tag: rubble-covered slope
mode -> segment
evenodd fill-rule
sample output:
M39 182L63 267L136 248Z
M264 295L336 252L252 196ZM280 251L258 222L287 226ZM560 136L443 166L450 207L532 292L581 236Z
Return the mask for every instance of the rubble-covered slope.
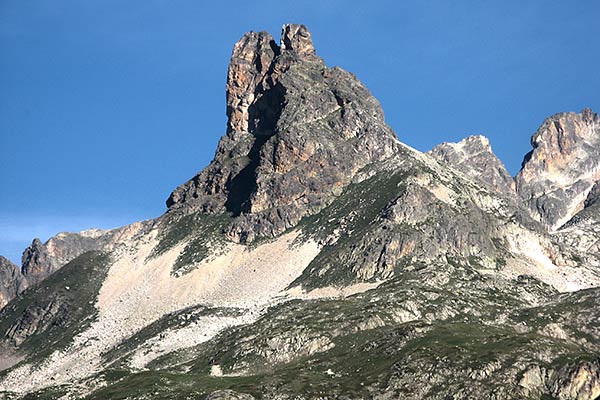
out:
M451 395L456 399L488 398L505 399L594 399L600 392L597 355L600 348L598 318L598 294L596 288L567 295L557 295L553 289L533 279L523 277L513 282L480 274L470 266L449 261L401 273L375 290L343 299L291 301L275 307L255 323L226 330L212 340L197 346L165 355L149 365L147 370L135 372L116 364L95 378L105 380L106 386L89 394L86 398L95 399L216 397L230 398L303 399L329 398L360 399L414 398L419 399L444 399ZM38 394L58 393L53 389ZM68 392L67 386L57 392Z

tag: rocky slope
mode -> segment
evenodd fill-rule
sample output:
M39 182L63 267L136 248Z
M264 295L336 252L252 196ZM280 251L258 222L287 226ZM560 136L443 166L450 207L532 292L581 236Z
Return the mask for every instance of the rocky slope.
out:
M136 230L138 225L147 226L153 222L141 222L134 225L107 231L98 229L91 229L75 233L66 232L60 233L43 243L37 237L33 240L31 245L24 250L22 257L22 263L20 268L0 255L0 309L13 298L25 290L28 286L34 287L65 265L79 256L90 251L109 251L120 245L130 235L132 227Z
M380 399L403 398L426 399L594 399L600 395L600 321L598 298L600 282L600 185L595 184L598 116L588 110L551 117L533 137L534 148L514 183L484 137L470 137L457 144L445 143L424 154L400 143L385 122L379 104L353 75L338 68L330 68L317 56L306 26L285 24L279 44L267 32L245 34L234 47L227 78L227 129L209 166L171 193L165 216L106 232L93 231L59 235L44 244L35 241L24 253L23 281L17 267L0 259L1 295L14 298L0 312L0 398L33 398ZM19 281L31 285L24 292Z
M101 238L104 232L99 230L91 230L78 233L61 233L51 238L44 245L38 238L34 239L31 245L25 249L22 258L22 273L32 285L39 283L68 262L87 251L95 250L101 247L103 241Z

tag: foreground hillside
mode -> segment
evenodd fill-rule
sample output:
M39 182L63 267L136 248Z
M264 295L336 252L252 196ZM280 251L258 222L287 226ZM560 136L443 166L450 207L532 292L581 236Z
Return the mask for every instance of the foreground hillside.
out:
M0 398L172 399L191 398L222 399L596 399L600 394L600 117L589 109L550 116L532 137L533 150L525 157L522 169L514 180L493 153L487 138L479 136L439 146L424 154L402 144L386 123L379 103L353 75L337 67L329 68L316 54L306 27L285 24L279 45L267 32L248 32L234 47L227 78L227 129L209 166L171 193L166 215L110 231L92 231L58 235L44 244L36 240L25 252L21 269L0 257Z

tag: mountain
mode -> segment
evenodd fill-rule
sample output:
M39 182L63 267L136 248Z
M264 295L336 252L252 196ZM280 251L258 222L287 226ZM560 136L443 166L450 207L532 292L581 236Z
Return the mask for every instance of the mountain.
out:
M173 192L166 203L170 212L187 214L196 211L214 215L229 212L234 218L226 229L227 236L236 242L250 242L259 237L274 237L295 226L304 216L315 213L328 203L347 185L354 174L369 163L389 157L398 145L394 133L385 123L380 104L353 75L339 68L327 68L322 60L315 54L310 33L302 25L288 25L283 29L280 47L267 32L246 34L234 47L227 78L227 134L220 140L215 157L208 167Z
M279 44L266 32L249 32L235 44L227 76L227 128L209 165L171 193L164 216L113 230L60 234L43 244L36 239L25 252L21 269L0 257L0 294L6 303L0 312L0 397L26 398L382 399L593 399L600 396L600 185L597 178L599 116L590 110L551 116L532 137L532 148L515 180L510 176L484 136L472 136L458 143L443 143L425 154L402 144L385 121L379 103L356 77L338 67L329 68L316 54L309 31L302 25L284 25Z
M27 286L27 284L21 273L20 268L4 257L0 256L0 309L4 306L19 293L23 291Z
M429 153L440 162L447 165L464 174L469 178L488 190L494 192L499 192L499 194L509 198L515 195L515 183L503 164L492 151L489 141L486 137L480 135L478 136L470 136L458 143L443 143L433 148Z
M571 219L575 214L583 209L587 197L591 190L600 180L600 117L589 109L584 109L580 114L572 113L559 113L548 118L533 136L531 142L533 149L525 158L522 168L515 179L521 199L530 208L533 216L552 230L556 230Z

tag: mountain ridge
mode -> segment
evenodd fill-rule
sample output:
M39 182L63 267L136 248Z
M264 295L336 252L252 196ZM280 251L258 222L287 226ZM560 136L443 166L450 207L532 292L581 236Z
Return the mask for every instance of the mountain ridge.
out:
M0 258L0 282L7 282L6 305L0 311L0 396L19 399L28 395L51 398L261 398L272 399L353 398L531 398L592 399L600 395L598 288L600 281L600 219L597 212L599 187L595 173L599 116L591 111L551 115L532 137L533 151L514 181L483 136L469 137L457 144L444 143L424 154L401 143L386 123L379 103L353 75L337 67L328 68L316 54L309 31L304 25L284 24L279 45L267 32L249 32L235 44L227 76L227 129L209 166L173 191L167 202L168 211L160 217L111 230L58 235L43 244L37 239L25 252L22 271Z

